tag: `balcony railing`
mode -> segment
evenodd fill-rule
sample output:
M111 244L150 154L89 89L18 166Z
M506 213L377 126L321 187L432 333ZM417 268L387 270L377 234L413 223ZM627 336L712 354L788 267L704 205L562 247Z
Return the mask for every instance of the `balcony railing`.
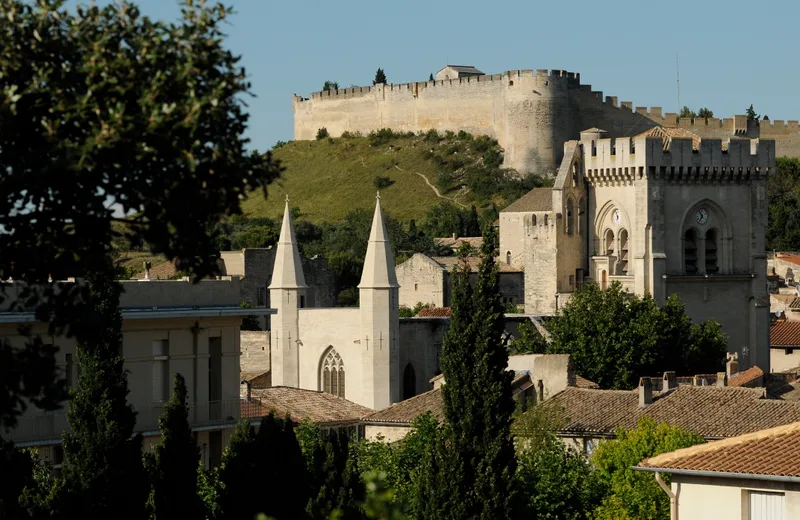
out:
M69 431L66 408L55 412L42 412L28 414L18 419L17 425L10 433L3 433L2 437L17 443L29 443L53 441L60 440L62 432ZM252 417L258 415L261 407L259 402L236 399L201 403L189 408L189 424L193 428L220 426L236 423L240 417ZM163 412L164 403L156 403L152 405L137 408L137 421L134 432L153 432L158 430L158 420Z

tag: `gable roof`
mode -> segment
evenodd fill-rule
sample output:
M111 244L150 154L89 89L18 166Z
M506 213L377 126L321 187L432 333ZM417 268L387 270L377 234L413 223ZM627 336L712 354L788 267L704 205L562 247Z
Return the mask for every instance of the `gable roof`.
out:
M800 347L800 321L775 321L770 327L770 347Z
M739 388L708 386L679 386L674 389L654 394L652 404L643 409L638 407L638 390L629 391L617 390L592 390L570 387L545 402L545 406L551 406L562 416L563 426L559 432L566 434L584 434L613 435L617 427L634 428L641 417L647 416L658 422L664 422L693 431L706 438L726 438L800 420L800 406L788 401L764 399L764 388Z
M796 254L786 253L777 253L775 258L785 262L791 263L795 265L800 266L800 255Z
M664 146L664 150L667 151L670 149L671 142L673 138L692 138L692 149L697 152L699 149L701 137L683 128L675 127L670 127L658 126L647 130L637 135L636 137L640 137L659 138L663 139Z
M326 426L356 422L363 417L373 412L371 409L328 393L291 387L279 386L261 389L252 389L251 394L251 403L256 402L256 406L248 407L246 414L242 413L243 417L260 417L269 414L273 409L278 416L288 415L296 422L307 420Z
M552 211L552 188L534 188L522 197L501 211L501 213L525 212L544 211Z
M677 450L646 459L639 463L638 468L657 469L672 473L690 473L695 472L718 473L722 476L776 476L800 479L800 421L740 436L699 445Z
M755 366L743 371L732 375L728 381L728 387L743 387L747 386L752 387L757 383L761 383L764 373L760 367ZM756 386L761 386L760 384Z
M437 72L437 73L446 68L449 68L456 71L456 72L463 73L483 75L485 74L474 66L452 65L447 65Z

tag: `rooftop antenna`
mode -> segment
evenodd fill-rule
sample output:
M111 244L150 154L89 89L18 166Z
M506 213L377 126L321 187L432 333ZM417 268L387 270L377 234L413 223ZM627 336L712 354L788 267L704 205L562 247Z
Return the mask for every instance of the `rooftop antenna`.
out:
M682 109L680 99L680 86L679 63L679 57L677 53L676 56L676 62L677 84L677 112L679 115Z

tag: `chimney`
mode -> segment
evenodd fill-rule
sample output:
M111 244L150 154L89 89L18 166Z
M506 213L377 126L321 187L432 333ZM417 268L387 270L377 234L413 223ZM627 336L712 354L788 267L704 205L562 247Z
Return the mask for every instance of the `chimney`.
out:
M452 238L453 240L457 240L458 237L456 232L453 232L452 234Z
M252 382L250 381L246 381L247 391L247 400L249 401L251 400Z
M724 372L718 372L717 375L717 379L716 386L721 387L726 387L727 385L727 379L728 381L727 374Z
M729 353L727 355L726 372L728 377L739 372L738 361L738 353Z
M676 375L674 371L666 371L663 375L662 391L670 390L677 387L677 382Z
M149 262L144 262L144 271L145 269L144 278L146 280L150 280L150 275L151 263Z
M644 408L652 404L652 382L650 377L641 377L639 384L639 407Z
M537 382L537 403L542 403L544 400L544 389L543 380L539 379Z

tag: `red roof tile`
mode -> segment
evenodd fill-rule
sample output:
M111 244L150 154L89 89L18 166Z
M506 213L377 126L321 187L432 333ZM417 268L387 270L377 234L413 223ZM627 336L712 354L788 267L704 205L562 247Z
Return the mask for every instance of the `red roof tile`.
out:
M418 312L417 316L422 317L451 317L451 307L440 307L442 308L434 307L428 307L422 309Z
M792 347L800 347L800 321L777 321L772 324L770 328L770 345L779 347L783 346Z
M792 254L779 254L775 255L777 259L800 266L800 255Z
M669 470L695 471L792 477L800 477L800 421L785 425L740 436L682 449L656 456L642 461L638 466L644 468L655 468Z
M251 393L251 403L256 403L261 406L252 405L248 407L246 412L242 406L242 417L259 417L269 414L272 410L279 416L289 415L294 421L300 422L307 419L313 422L325 425L348 423L352 423L373 412L371 409L325 392L280 386L261 389L253 389Z
M733 375L728 381L728 387L734 387L759 386L763 381L764 371L760 368L756 366Z

